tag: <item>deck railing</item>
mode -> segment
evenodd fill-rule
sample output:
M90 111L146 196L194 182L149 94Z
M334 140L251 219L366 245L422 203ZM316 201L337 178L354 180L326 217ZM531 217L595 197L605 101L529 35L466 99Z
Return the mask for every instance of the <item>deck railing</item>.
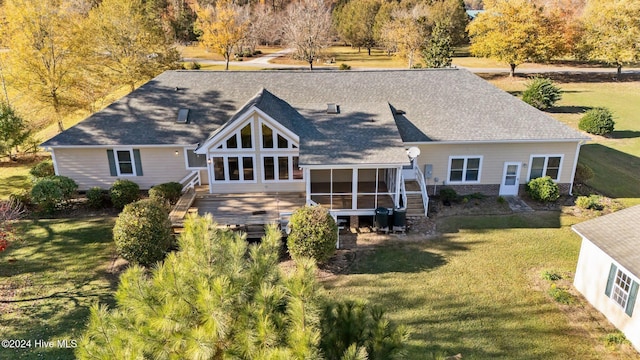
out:
M193 171L189 174L179 181L179 183L183 185L182 191L184 192L185 191L191 188L195 188L196 185L201 185L201 183L200 172L196 170L197 171Z
M402 199L402 204L404 205L401 207L406 209L408 205L408 200L407 196L406 189L405 181L403 177L401 177L400 186L400 191Z
M415 167L416 177L416 179L420 187L422 198L424 210L424 215L427 216L428 214L429 197L427 191L426 184L423 172L418 168L420 167Z

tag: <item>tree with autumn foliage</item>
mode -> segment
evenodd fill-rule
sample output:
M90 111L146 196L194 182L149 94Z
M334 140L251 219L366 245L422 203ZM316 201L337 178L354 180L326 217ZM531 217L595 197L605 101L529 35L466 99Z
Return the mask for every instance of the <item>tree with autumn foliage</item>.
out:
M198 7L196 10L197 17L196 24L196 29L200 36L200 45L223 56L225 60L225 70L228 70L230 58L233 53L234 48L241 43L246 36L249 28L249 16L242 8L236 5L230 0L220 0L213 6Z
M583 18L583 22L585 29L584 40L590 50L590 58L616 66L619 77L623 66L640 60L640 3L636 0L591 0L587 4Z
M381 6L381 1L377 0L351 0L334 10L333 14L335 27L342 38L353 46L359 48L363 47L367 49L369 55L371 55L371 50L377 43L376 35L374 31L376 16Z
M537 61L547 61L561 53L563 48L562 34L557 30L562 27L551 17L546 15L543 7L526 0L485 0L485 11L477 16L468 26L468 30L471 41L470 51L473 55L491 58L509 64L510 68L510 75L514 76L516 67L524 62Z
M330 39L331 29L331 12L324 0L299 0L292 3L288 6L283 19L283 31L285 42L291 47L295 49L294 56L307 62L311 71L313 69L313 62L318 59L322 50L327 47Z
M391 12L391 20L386 22L382 28L381 37L387 48L394 50L397 56L406 60L409 68L413 67L420 54L426 42L427 34L425 21L426 17L423 6L416 6L410 9L397 8Z
M92 61L87 65L95 69L94 74L104 76L105 80L116 86L127 84L133 92L137 84L145 82L166 70L178 67L179 53L174 49L171 39L166 36L162 28L152 21L144 11L144 0L103 0L99 6L92 9L89 13L83 35L90 49L88 55Z
M64 130L62 119L64 115L77 107L78 103L76 93L78 84L82 79L81 70L83 62L75 50L80 44L79 28L80 14L70 10L61 0L7 0L4 5L5 25L3 32L10 50L8 54L8 78L10 85L19 91L30 95L36 103L52 110L60 132Z

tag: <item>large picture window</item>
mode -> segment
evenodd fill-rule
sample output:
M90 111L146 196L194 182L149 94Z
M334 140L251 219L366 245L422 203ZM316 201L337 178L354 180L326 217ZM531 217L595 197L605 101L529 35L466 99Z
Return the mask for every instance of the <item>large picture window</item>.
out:
M230 155L228 156L212 157L214 181L239 182L255 182L254 167L254 156L238 156Z
M298 166L299 162L298 156L264 156L262 161L263 167L263 181L286 181L303 180L302 171Z
M558 181L560 176L560 171L562 160L562 155L535 155L531 157L530 166L530 171L529 180L541 177L548 176L555 181Z
M448 182L455 183L477 183L480 179L482 157L478 156L462 156L458 157L451 157L449 164L449 177Z
M185 149L186 158L187 164L187 169L199 169L206 168L207 166L206 159L206 155L202 154L197 154L193 151L196 149Z

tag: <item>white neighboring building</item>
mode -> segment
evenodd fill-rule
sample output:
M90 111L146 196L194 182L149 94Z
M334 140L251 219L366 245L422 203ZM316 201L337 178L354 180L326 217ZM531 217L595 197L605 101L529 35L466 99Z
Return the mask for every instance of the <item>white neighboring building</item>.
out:
M603 313L627 338L639 352L640 350L640 301L636 301L640 279L640 205L574 225L572 229L583 238L574 281L574 285L596 309Z

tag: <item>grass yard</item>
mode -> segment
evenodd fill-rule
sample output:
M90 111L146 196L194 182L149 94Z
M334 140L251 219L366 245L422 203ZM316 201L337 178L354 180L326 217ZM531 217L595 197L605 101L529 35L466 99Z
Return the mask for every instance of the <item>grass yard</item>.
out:
M35 358L58 359L73 359L73 348L62 348L57 345L57 340L79 340L87 319L90 305L97 301L111 303L117 279L110 271L111 260L115 250L111 236L114 218L80 218L31 221L24 221L18 226L25 231L21 241L10 244L6 251L0 253L0 333L3 339L31 339L31 349L12 349L0 348L0 359L31 359ZM55 345L49 348L35 348L35 340L53 341Z
M615 130L610 137L605 137L590 135L593 140L582 147L579 161L591 167L596 175L587 184L608 196L619 198L640 198L640 81L620 82L564 82L557 83L563 89L563 97L558 106L550 111L550 115L577 129L578 123L584 111L594 107L607 107L613 111L616 122ZM513 93L518 93L525 89L526 79L522 78L500 78L492 81L496 86Z
M35 164L29 163L18 163L0 162L0 200L9 198L9 195L24 190L30 189L29 170Z
M537 212L532 215L519 215L496 217L453 217L440 219L438 229L443 235L432 241L408 242L398 241L361 254L347 273L325 282L328 295L337 298L365 299L386 309L392 320L410 327L411 333L408 359L428 359L433 355L453 355L459 353L466 359L640 359L637 353L628 346L612 350L606 348L600 337L614 329L605 321L589 331L573 322L547 294L545 288L537 288L543 270L549 270L562 273L574 272L581 240L569 228L577 219L554 212Z

